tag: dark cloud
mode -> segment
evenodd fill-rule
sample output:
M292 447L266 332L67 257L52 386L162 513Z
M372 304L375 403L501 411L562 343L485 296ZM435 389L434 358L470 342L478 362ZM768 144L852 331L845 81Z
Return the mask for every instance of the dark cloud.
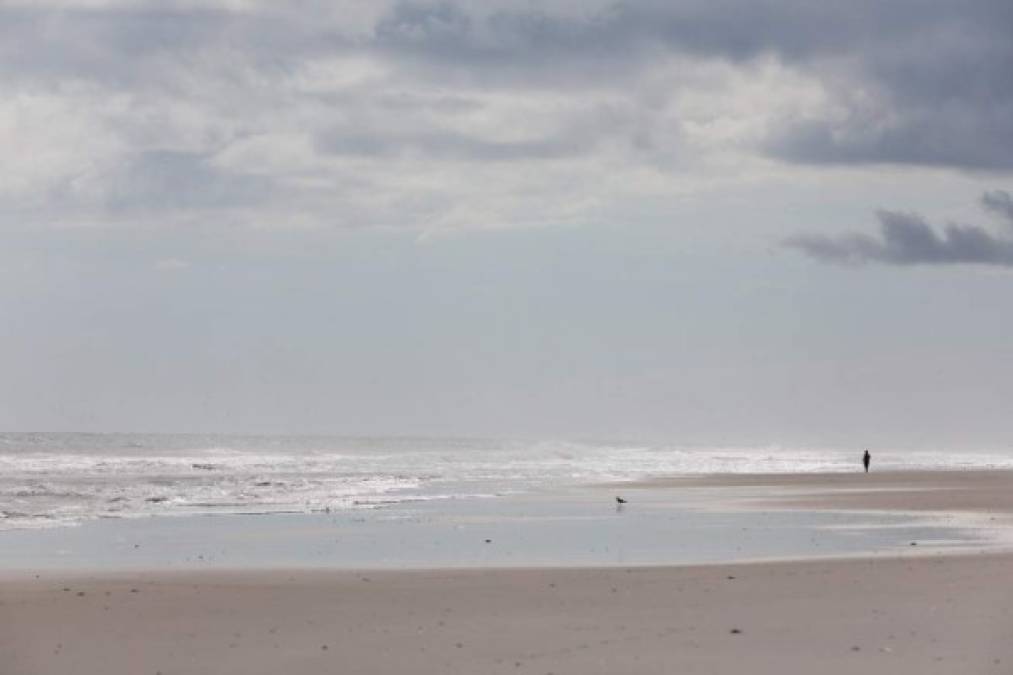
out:
M783 245L799 250L810 257L823 262L849 264L879 263L897 265L977 264L982 265L1013 266L1013 237L996 235L981 227L964 225L947 224L939 234L918 214L881 210L876 213L880 223L880 237L861 234L850 234L838 237L830 237L823 235L798 235L787 239ZM991 208L991 204L998 204L1000 209L1010 208L1009 195L1004 192L985 193L983 200Z
M757 0L752 2L685 0L678 2L641 1L621 2L579 13L552 13L542 10L501 10L482 15L470 13L451 3L400 2L376 27L374 44L393 50L406 50L434 61L471 62L482 64L545 66L596 55L614 61L632 61L657 53L657 49L741 61L769 52L794 62L822 54L847 51L873 29L885 36L904 31L912 16L904 8L910 1L886 7L868 0L830 6L791 0Z
M1013 3L983 0L967 3L932 3L910 13L910 21L904 30L880 31L874 26L848 46L848 52L800 60L800 67L822 79L835 112L814 118L781 120L762 146L767 153L790 162L817 164L904 164L998 171L1013 170L1013 87L1013 39Z
M401 3L377 26L373 46L455 72L467 70L482 78L511 77L533 83L623 77L665 52L741 63L767 54L822 81L831 100L833 115L779 121L761 147L767 154L792 162L823 164L893 163L991 170L1013 170L1013 77L1013 4L1006 0L980 0L924 3L916 0L889 2L812 3L795 0L758 0L754 2L684 0L680 2L623 2L595 12L570 17L529 10L500 11L479 18L452 4Z
M997 214L1013 225L1013 198L1008 192L1001 190L997 190L984 193L981 200L983 207L989 211Z
M1013 146L1013 95L1009 103L1002 106L1009 111L1001 119L983 103L979 109L971 102L948 114L942 111L910 110L909 106L897 106L893 114L898 117L884 124L868 121L866 113L851 111L847 119L839 121L819 120L783 125L764 145L767 152L781 159L793 162L819 164L907 164L979 170L1013 170L1013 155L1007 149ZM884 110L880 114L886 116L888 111Z

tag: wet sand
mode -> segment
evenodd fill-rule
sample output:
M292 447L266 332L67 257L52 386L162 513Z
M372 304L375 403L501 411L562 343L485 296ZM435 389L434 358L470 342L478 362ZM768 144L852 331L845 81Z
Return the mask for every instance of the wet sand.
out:
M536 673L540 674L691 673L997 673L1013 673L1013 556L999 553L927 554L912 549L869 558L675 567L362 571L172 571L7 573L0 578L0 673L7 675L229 674L406 673ZM943 510L1009 512L1010 474L877 474L858 476L723 477L651 481L652 486L742 488L828 506L860 497L861 507Z
M711 487L739 489L743 498L755 500L765 505L801 508L900 511L928 511L952 513L1013 514L1013 471L968 470L964 471L912 471L805 474L752 474L661 478L644 481L635 485L676 489L690 487L706 488ZM763 489L765 494L750 493L748 489Z

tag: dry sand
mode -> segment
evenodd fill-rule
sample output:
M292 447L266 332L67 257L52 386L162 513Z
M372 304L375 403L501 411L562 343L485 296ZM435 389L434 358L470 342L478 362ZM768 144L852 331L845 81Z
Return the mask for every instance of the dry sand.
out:
M78 675L177 674L459 673L618 674L632 673L821 673L1013 673L1013 557L997 553L944 557L903 555L862 560L811 561L658 568L401 571L269 571L32 575L0 579L0 673L8 675L74 674ZM901 475L872 478L889 493L916 487L929 479L918 474L907 483ZM962 484L970 491L975 481L962 475L946 499L953 509Z

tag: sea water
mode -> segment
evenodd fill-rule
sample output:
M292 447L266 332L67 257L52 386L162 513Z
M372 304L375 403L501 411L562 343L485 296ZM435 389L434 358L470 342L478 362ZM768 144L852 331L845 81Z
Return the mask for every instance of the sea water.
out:
M379 506L533 493L661 475L718 473L854 471L862 450L764 447L687 447L678 444L470 439L152 434L2 433L0 437L0 530L76 525L97 519L240 514L321 514L373 509ZM876 469L1013 468L1013 452L960 453L873 450Z

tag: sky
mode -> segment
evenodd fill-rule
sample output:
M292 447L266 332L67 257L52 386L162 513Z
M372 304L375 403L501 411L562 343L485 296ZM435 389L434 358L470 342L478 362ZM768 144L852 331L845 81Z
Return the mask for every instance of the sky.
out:
M682 444L1007 449L1013 441L1013 295L1013 5L1007 0L856 0L842 4L796 0L600 0L393 2L386 0L5 0L0 11L0 430L307 433L653 439Z

